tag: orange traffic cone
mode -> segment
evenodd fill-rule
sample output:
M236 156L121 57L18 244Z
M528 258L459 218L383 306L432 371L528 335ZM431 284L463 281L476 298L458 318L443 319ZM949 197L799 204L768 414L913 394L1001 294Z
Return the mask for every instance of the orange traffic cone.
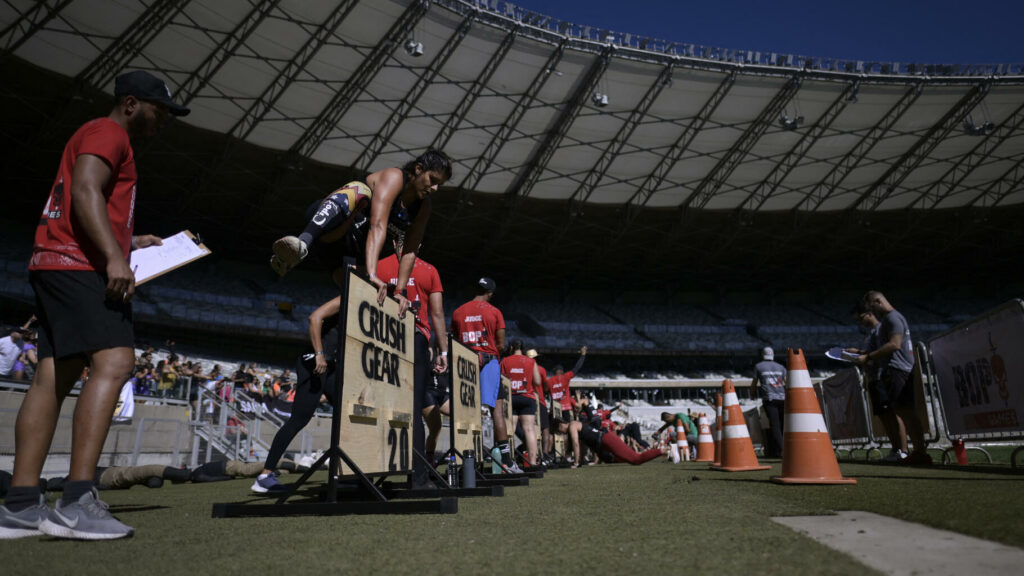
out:
M728 379L723 383L724 399L724 412L720 424L722 432L722 440L720 443L721 465L712 465L712 469L728 471L746 471L770 469L772 467L759 465L738 399L733 382Z
M722 393L716 393L716 412L717 418L714 429L715 453L713 465L716 466L720 466L722 461L721 447L722 433L723 400Z
M699 418L699 433L697 447L697 455L696 462L714 462L715 444L711 434L707 417L702 414Z
M802 349L794 352L791 348L788 353L788 380L786 389L782 475L770 478L773 482L787 484L856 484L856 479L842 477L831 441L810 379Z
M676 444L682 461L690 461L690 452L688 443L686 437L686 432L681 418L677 418L676 423Z

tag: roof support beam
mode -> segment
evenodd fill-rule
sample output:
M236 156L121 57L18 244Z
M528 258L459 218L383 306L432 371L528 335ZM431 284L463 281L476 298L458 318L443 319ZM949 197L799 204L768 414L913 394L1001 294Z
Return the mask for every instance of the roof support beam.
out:
M802 82L800 76L792 76L774 96L722 159L718 162L699 184L695 190L680 206L681 215L685 215L691 208L703 209L764 133L769 129L798 91Z
M986 187L982 193L977 196L970 202L969 206L974 207L993 208L997 206L1005 197L1011 193L1020 191L1022 184L1024 184L1024 156L1002 175Z
M382 126L354 163L355 168L367 172L408 114L412 110L429 87L433 82L449 59L465 38L475 21L477 12L473 11L465 16L453 35L438 52L429 65L416 80Z
M453 219L458 216L459 211L468 201L471 192L475 190L505 143L517 127L519 122L535 101L538 94L557 66L563 56L569 40L564 37L549 56L544 66L540 68L525 92L517 100L513 109L483 150L459 185L459 204Z
M369 84L393 53L408 36L429 8L429 0L414 0L393 24L339 91L332 98L306 131L292 146L289 152L300 157L309 157L315 152Z
M243 46L250 35L277 6L281 0L261 0L207 56L182 84L178 90L181 103L185 106L194 99L204 87L206 87L224 63L236 53L239 48Z
M726 75L695 117L690 122L657 164L653 172L647 176L625 205L626 209L626 215L623 221L622 229L623 233L629 228L639 215L650 199L661 187L665 180L682 156L724 99L734 84L737 72L733 70Z
M358 3L358 0L345 0L338 4L323 22L309 36L306 41L244 113L230 130L229 134L240 140L245 140L273 107L286 90L312 60L323 45L334 33Z
M958 159L956 163L940 178L926 188L912 206L925 209L933 209L951 193L959 189L963 181L1009 138L1024 128L1024 103L1004 121L993 131L981 137L979 143L969 152Z
M514 43L519 34L520 25L516 24L503 40L476 78L464 97L459 100L453 113L449 116L431 144L431 149L444 149L452 135L458 128L468 112L479 96Z
M91 87L101 89L113 80L181 11L188 0L158 0L141 14L134 22L97 57L76 76L72 93L68 98L68 102L81 95L86 88ZM66 104L34 134L28 148L35 149L38 144L52 138L57 130L73 120L74 108Z
M615 47L609 44L594 60L566 102L563 110L554 120L547 131L545 137L534 150L530 159L514 180L505 195L506 201L501 208L500 225L497 231L487 239L480 252L480 260L486 260L495 245L499 245L515 220L515 214L524 199L527 198L575 120L597 85L607 68Z
M573 218L581 212L583 204L588 200L597 186L603 179L609 168L650 108L666 86L670 84L676 63L673 61L664 66L661 72L640 101L633 109L628 117L605 148L593 169L589 170L583 181L569 199L570 218Z
M919 167L922 162L951 131L958 126L972 109L985 98L989 90L987 82L974 86L937 122L916 142L870 187L846 210L853 211L859 209L874 210L889 198L902 183L909 174Z
M860 84L859 79L847 84L845 88L813 126L804 132L800 139L781 161L775 164L771 171L739 206L736 212L749 211L755 211L761 208L768 199L772 197L794 168L799 165L809 151L845 109L858 89Z
M524 169L519 173L505 194L513 198L524 198L529 196L550 160L558 149L565 136L599 82L607 68L615 47L609 44L592 63L583 79L578 85L566 103L565 107L546 132L545 138L534 150Z
M245 140L266 116L291 84L313 59L323 45L334 33L358 3L358 0L343 0L313 32L257 98L252 103L228 133L234 138L228 138L225 147L211 165L204 170L197 185L193 187L195 195L200 193L231 156L237 143ZM252 215L258 213L269 195L275 188L281 177L270 178L267 185L256 190L256 194L242 210L239 220L244 225Z
M811 211L815 211L826 201L840 190L839 186L848 174L860 165L868 152L881 140L884 135L902 116L913 104L921 94L923 86L922 81L910 87L904 94L867 133L828 173L792 210L796 212L802 208L809 207Z
M77 76L76 80L84 85L102 88L115 78L117 74L148 46L153 39L181 12L189 0L158 0L151 5L112 43Z
M13 53L39 30L59 14L73 0L62 0L55 2L44 1L37 1L34 6L22 14L12 23L0 32L0 45L5 52Z

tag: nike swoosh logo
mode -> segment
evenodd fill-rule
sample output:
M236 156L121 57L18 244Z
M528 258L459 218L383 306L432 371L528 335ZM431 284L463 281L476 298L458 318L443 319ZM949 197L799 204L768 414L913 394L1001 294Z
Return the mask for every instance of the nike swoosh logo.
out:
M39 522L32 521L28 520L24 520L20 518L13 516L8 516L7 521L13 523L18 524L27 528L38 528Z
M68 527L74 529L77 525L80 519L76 516L73 520L69 518L62 514L59 510L55 509L54 512Z

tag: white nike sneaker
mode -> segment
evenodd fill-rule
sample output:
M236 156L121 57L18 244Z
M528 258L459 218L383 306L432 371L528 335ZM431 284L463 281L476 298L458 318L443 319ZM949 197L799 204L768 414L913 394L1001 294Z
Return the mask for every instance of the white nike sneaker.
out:
M59 500L54 509L49 511L47 518L39 525L39 530L45 534L60 538L87 540L105 540L132 537L134 529L120 522L108 512L108 505L99 499L97 489L93 488L73 503L64 506Z
M0 506L0 540L13 539L43 534L39 529L40 524L46 519L49 513L49 509L45 502L45 498L40 494L39 503L17 512L12 512L4 506Z

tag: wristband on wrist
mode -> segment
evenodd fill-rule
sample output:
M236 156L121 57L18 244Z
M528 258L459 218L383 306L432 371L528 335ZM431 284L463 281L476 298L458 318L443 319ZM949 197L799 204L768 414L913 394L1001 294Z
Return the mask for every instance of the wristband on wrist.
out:
M407 289L403 288L404 289L398 290L396 288L396 294L401 294L402 296L407 298Z
M315 354L320 356L324 355L323 351L316 351Z
M447 357L448 356L448 352L447 351L443 351L439 354L443 357Z

